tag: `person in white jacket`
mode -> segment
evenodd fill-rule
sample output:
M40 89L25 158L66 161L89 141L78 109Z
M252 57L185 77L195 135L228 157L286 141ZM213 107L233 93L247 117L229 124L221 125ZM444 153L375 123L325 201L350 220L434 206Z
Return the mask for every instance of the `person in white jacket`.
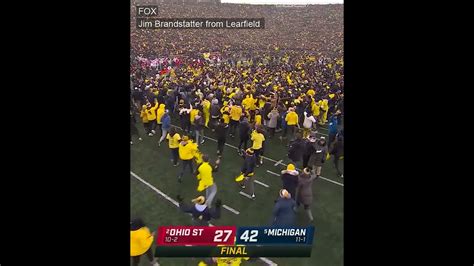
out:
M303 131L303 138L304 138L308 137L311 131L311 130L316 123L316 119L314 118L312 114L308 114L305 110L304 114Z

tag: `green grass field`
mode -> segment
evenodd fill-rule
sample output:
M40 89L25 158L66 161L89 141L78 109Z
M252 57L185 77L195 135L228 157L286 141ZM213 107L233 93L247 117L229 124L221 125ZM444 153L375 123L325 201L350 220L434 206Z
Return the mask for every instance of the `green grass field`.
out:
M240 212L238 215L223 208L221 219L211 221L216 225L257 226L269 225L274 201L281 186L281 178L267 172L267 169L277 174L286 166L282 165L274 166L275 162L265 159L264 165L256 169L256 180L268 184L268 188L255 183L256 199L253 201L239 194L240 188L233 180L238 174L243 160L237 154L236 149L226 145L219 170L214 176L218 191L216 197L222 199L224 204ZM338 266L343 265L343 186L323 179L317 179L313 184L313 191L314 199L312 207L316 230L311 258L267 258L279 265L305 265ZM158 148L159 133L152 137L145 136L142 124L138 122L137 126L143 139L141 142L134 138L134 145L131 145L131 171L157 189L174 199L180 193L187 201L199 195L196 189L198 181L187 172L184 176L181 185L177 181L177 175L182 166L174 167L170 161L171 154L166 141ZM167 225L191 225L191 217L181 212L175 205L138 179L131 175L131 216L141 216L153 232L158 226ZM264 156L277 161L289 162L286 153L286 142L282 143L277 137L266 141L266 147ZM200 258L160 258L160 265L197 265ZM323 167L322 177L344 184L342 179L337 177L331 158ZM201 151L210 155L213 162L216 158L217 143L207 138L205 143L199 147ZM309 224L304 211L301 207L297 215L297 224L303 226ZM242 263L242 265L266 265L261 259ZM228 138L227 143L234 146L238 146L238 136L234 139ZM211 138L215 137L211 131L206 130L205 135ZM140 265L150 265L144 256ZM175 120L172 124L179 125ZM325 130L320 131L327 134ZM296 166L301 168L301 164Z

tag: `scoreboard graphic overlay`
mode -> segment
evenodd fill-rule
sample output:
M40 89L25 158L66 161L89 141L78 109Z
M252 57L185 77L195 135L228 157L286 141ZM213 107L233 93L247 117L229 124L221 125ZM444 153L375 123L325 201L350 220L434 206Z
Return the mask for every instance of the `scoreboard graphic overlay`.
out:
M304 227L252 227L218 226L209 227L203 226L160 226L157 231L155 256L158 257L310 257L315 230L314 226Z

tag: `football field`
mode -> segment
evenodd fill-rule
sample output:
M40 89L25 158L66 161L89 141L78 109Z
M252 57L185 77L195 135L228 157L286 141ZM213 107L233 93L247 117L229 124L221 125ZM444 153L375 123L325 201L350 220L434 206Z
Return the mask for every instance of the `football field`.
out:
M146 136L141 123L136 124L144 141L138 141L134 135L134 143L131 147L131 172L130 176L131 192L131 217L140 216L152 231L163 225L191 225L191 217L178 209L176 205L176 195L181 194L187 202L201 194L196 191L198 180L187 171L184 175L182 183L178 183L177 175L181 169L181 164L175 168L171 161L171 153L165 140L159 148L158 143L161 132L152 137ZM265 142L264 164L255 170L256 181L255 188L256 199L252 200L239 193L240 188L234 179L239 173L243 160L237 153L238 135L235 139L228 137L219 169L213 176L218 189L215 199L222 199L223 206L221 219L210 221L215 225L258 226L269 225L271 221L274 202L281 187L280 170L285 169L288 162L286 142L279 139L280 134L276 133L276 137ZM242 265L266 265L270 263L281 265L304 265L339 266L343 265L343 208L344 180L336 175L336 171L331 158L323 166L322 177L313 183L313 201L312 210L314 218L315 234L311 258L263 258L243 262ZM213 163L217 158L216 152L217 148L214 133L206 129L205 134L206 138L205 143L199 146L200 152L209 154ZM159 258L160 265L197 265L201 258ZM308 219L302 207L297 211L297 225L303 226L308 225ZM143 257L140 265L149 265L147 258ZM321 129L321 134L327 134L327 130ZM177 121L173 119L173 124L178 125ZM302 167L300 162L297 167Z

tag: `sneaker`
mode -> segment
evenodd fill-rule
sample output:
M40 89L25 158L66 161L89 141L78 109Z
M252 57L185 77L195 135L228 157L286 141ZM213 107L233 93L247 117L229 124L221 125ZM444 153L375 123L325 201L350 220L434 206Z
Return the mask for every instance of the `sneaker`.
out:
M130 144L133 145L133 143L134 142L130 141Z
M148 136L152 137L153 135L154 134L150 132L148 135Z
M256 167L259 168L260 166L260 164L256 164Z
M239 176L235 178L235 179L236 182L240 182L244 180L245 178L246 177L242 174L239 175ZM242 186L246 186L244 184L240 184Z
M254 199L255 199L255 194L252 194L251 198Z
M139 141L142 141L143 140L140 136L139 139Z
M340 177L343 178L344 178L343 174L341 174Z
M151 130L151 131L154 135L156 132L155 130Z
M179 163L175 164L172 165L175 167L179 166Z
M205 141L204 138L201 142L202 145Z

